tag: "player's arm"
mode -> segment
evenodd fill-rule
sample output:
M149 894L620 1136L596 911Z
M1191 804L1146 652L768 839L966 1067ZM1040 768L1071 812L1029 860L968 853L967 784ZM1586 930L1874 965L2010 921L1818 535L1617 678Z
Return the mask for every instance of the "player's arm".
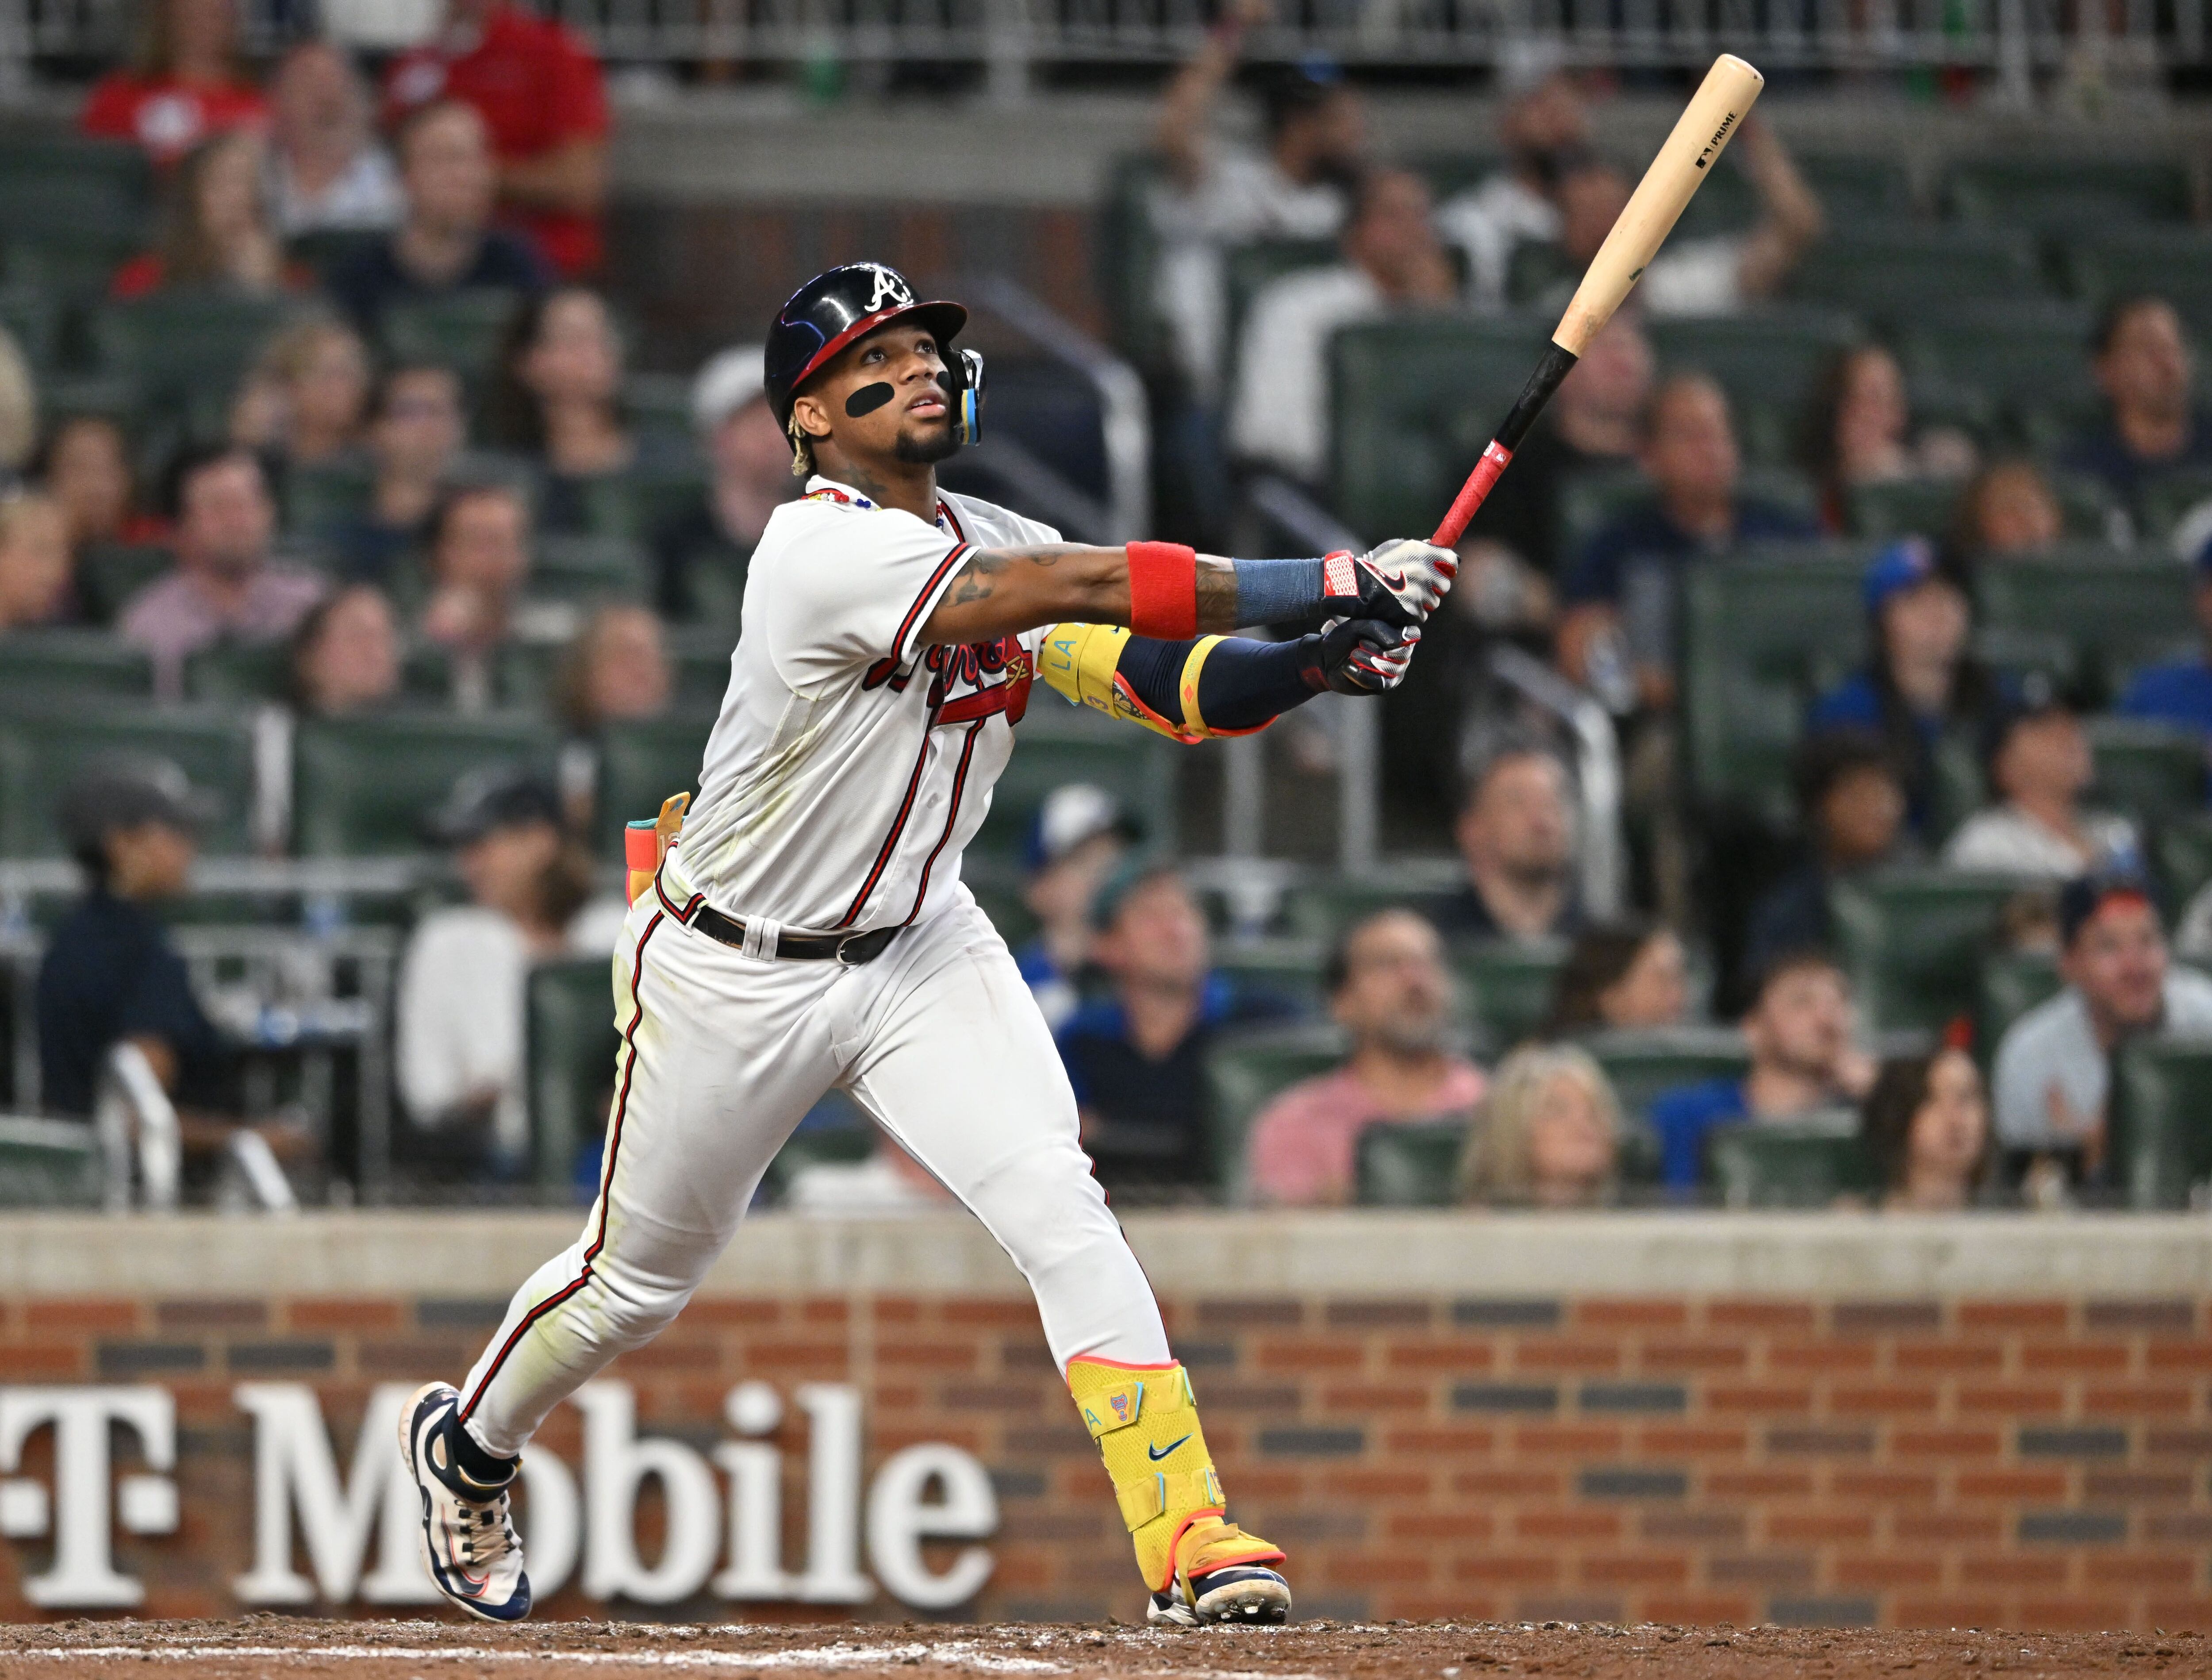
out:
M1039 675L1061 696L1188 744L1215 736L1250 733L1322 691L1374 695L1395 687L1404 677L1421 631L1369 620L1346 619L1324 631L1280 642L1214 636L1170 641L1139 636L1119 626L1064 622L1050 629L1039 651Z
M1316 559L1234 560L1200 555L1181 545L1141 542L1118 548L1052 545L979 550L968 559L925 621L918 639L923 645L957 645L994 640L1046 625L1069 622L1125 625L1142 636L1173 641L1256 624L1298 623L1322 618L1367 618L1397 627L1419 624L1450 588L1459 563L1452 551L1412 539L1394 539L1360 557L1342 551Z

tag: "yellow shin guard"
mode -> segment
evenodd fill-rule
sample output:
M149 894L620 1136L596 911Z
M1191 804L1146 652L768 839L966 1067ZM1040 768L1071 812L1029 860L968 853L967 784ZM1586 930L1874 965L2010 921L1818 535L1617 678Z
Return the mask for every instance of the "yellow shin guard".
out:
M1205 1442L1188 1379L1180 1364L1135 1367L1079 1357L1067 1366L1066 1380L1088 1429L1098 1445L1146 1586L1156 1592L1232 1563L1267 1564L1282 1561L1282 1551L1225 1522L1223 1489Z

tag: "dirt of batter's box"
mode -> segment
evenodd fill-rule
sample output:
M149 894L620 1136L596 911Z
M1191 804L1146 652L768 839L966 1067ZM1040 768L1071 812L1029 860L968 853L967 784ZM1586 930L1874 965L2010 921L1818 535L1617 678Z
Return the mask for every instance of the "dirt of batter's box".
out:
M873 1677L925 1680L932 1673L1109 1680L1120 1677L1188 1677L1195 1680L1293 1680L1293 1677L1360 1677L1362 1680L1485 1680L1520 1675L1678 1680L1804 1676L1817 1680L2060 1680L2060 1677L2153 1674L2212 1676L2212 1638L2194 1632L2051 1634L1981 1630L1927 1631L1575 1624L1300 1622L1281 1629L1150 1630L1113 1624L680 1626L628 1622L540 1622L505 1628L432 1621L338 1622L259 1616L231 1622L80 1621L0 1628L0 1677L44 1680L157 1672L205 1680L319 1674L349 1680L439 1680L439 1677L589 1676L593 1680L660 1680L672 1672Z

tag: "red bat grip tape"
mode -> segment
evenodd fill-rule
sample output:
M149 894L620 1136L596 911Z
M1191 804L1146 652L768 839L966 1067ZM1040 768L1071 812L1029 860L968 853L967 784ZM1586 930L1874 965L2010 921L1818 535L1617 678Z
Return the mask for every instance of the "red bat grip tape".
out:
M1139 541L1127 544L1131 608L1129 628L1139 634L1163 640L1187 640L1197 635L1196 553L1190 546L1159 542Z
M1512 458L1512 452L1494 439L1489 443L1431 541L1440 547L1454 545Z

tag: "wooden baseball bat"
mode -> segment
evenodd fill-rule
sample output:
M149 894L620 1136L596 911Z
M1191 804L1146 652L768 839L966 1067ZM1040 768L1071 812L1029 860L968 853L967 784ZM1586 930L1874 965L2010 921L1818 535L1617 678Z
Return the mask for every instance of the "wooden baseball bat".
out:
M1606 325L1656 253L1686 206L1746 117L1764 85L1762 74L1741 58L1723 53L1716 60L1593 259L1553 336L1551 344L1509 414L1469 475L1431 540L1446 547L1455 543L1525 437L1528 429L1595 335Z

